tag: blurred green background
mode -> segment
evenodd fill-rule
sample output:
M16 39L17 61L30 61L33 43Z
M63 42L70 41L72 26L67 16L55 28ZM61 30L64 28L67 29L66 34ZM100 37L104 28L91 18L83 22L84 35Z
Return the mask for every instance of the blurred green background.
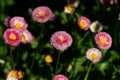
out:
M120 5L118 0L118 5L114 6L105 6L101 4L99 0L80 0L80 4L79 5L75 10L75 11L72 15L64 13L64 8L67 4L67 0L0 0L0 80L5 80L7 72L12 69L13 65L11 65L11 60L15 61L14 62L14 65L16 70L20 70L24 72L24 76L23 80L53 80L56 65L57 57L59 52L54 48L50 45L50 38L53 33L60 30L68 32L72 36L73 40L73 42L72 46L62 53L60 57L59 67L57 73L63 74L69 78L69 80L84 80L84 78L87 72L88 67L90 63L90 62L85 56L86 50L93 47L98 47L95 43L94 37L95 33L92 33L90 30L86 31L81 30L77 24L77 20L80 16L84 16L88 17L91 21L92 22L96 20L100 21L103 25L103 30L111 35L113 41L112 45L110 49L106 51L102 51L103 55L101 60L97 63L94 63L88 77L88 80L119 80L120 78L120 19L119 21ZM6 28L4 24L4 21L7 16L13 17L15 16L19 16L24 17L28 24L28 29L35 37L35 41L31 43L27 44L22 44L22 43L14 50L13 51L13 55L11 58L10 53L10 47L6 44L4 43L3 34L3 33ZM52 21L46 22L45 24L39 23L33 20L29 11L39 6L47 6L52 10L55 15L55 19ZM47 54L51 55L53 59L53 63L46 63L44 59ZM68 67L68 65L72 65L72 69L69 71L67 71ZM2 60L6 62L1 62Z

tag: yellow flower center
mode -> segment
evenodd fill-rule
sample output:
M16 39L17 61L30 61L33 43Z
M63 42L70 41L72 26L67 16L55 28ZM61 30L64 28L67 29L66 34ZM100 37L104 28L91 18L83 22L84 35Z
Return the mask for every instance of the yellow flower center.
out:
M19 79L23 78L23 72L21 71L18 72L18 77Z
M97 26L97 24L94 24L92 28L95 30L96 30Z
M16 40L17 37L16 36L13 32L12 34L10 34L9 38L12 40Z
M81 20L80 23L81 28L85 28L87 25L87 23L83 20Z
M100 37L100 42L102 45L106 43L106 38L102 37Z
M51 63L53 60L51 56L50 55L46 55L45 60L47 63Z
M97 54L95 53L93 53L90 55L92 59L93 59L97 58Z
M58 37L61 42L65 42L63 41L65 40L63 36L62 35Z
M65 9L68 13L72 13L74 11L74 7L70 5L69 5L65 7Z
M22 28L23 24L19 22L18 21L15 25L17 29L18 29Z
M16 78L16 73L12 72L10 72L8 76L11 77Z
M25 41L26 39L26 38L25 34L22 34L22 41Z
M42 10L39 14L40 17L44 17L45 16L45 12L43 11Z

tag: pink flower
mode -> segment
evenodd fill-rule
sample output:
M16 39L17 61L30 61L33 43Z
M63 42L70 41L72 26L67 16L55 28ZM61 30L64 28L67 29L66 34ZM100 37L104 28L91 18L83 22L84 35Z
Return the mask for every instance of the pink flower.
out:
M79 18L78 21L78 25L81 29L86 30L88 30L90 26L90 21L87 17L83 16Z
M20 44L21 38L21 34L18 30L14 29L7 29L4 33L3 35L4 37L5 42L11 45L12 46L18 46Z
M10 27L10 21L11 17L9 16L8 15L5 19L4 23L6 27Z
M100 0L100 2L102 5L109 6L113 6L118 4L118 0Z
M86 55L87 59L88 59L93 62L98 62L102 56L101 51L100 53L99 49L95 48L90 48L92 49L87 50Z
M108 33L104 32L99 32L99 33L95 35L95 41L99 48L104 49L109 49L111 46L112 45L112 41L111 37Z
M61 74L59 74L55 76L53 80L67 80L69 79L65 76Z
M57 49L63 51L67 49L67 48L71 46L72 42L73 41L71 36L69 36L71 35L64 31L58 31L54 33L51 38L51 45L52 45Z
M26 44L27 43L32 42L34 40L34 36L27 30L24 30L22 33L22 38L21 42Z
M11 18L10 22L10 26L13 28L17 29L17 30L21 31L25 30L28 26L28 25L24 18L22 17L16 16L12 18Z
M9 72L6 77L8 80L10 79L8 78L14 78L15 80L18 79L18 75L19 77L18 72L17 70L12 70L10 71Z
M42 6L35 8L32 13L32 15L33 19L39 22L44 23L51 19L54 15L53 14L50 8L46 6Z

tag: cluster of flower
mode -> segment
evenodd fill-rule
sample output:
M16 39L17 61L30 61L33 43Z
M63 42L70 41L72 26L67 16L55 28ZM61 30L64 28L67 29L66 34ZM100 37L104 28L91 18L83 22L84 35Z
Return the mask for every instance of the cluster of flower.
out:
M6 29L3 35L4 35L4 39L6 43L12 46L17 46L21 43L20 42L24 43L28 43L33 41L34 39L33 35L27 30L28 25L23 17L16 16L12 18L7 18L5 21L5 25L8 26L10 26L10 28ZM112 40L110 35L109 34L105 32L101 32L103 27L101 23L98 21L94 21L92 24L90 21L87 17L83 16L81 16L78 20L78 25L82 30L86 30L90 29L92 33L93 32L98 33L95 36L95 41L98 46L100 49L104 49L106 50L110 48L112 44ZM51 36L50 41L51 45L58 50L63 51L70 47L73 41L73 40L70 34L65 31L57 31ZM46 6L42 6L35 8L32 12L32 18L36 21L42 23L44 23L50 20L54 17L54 15L50 8ZM90 61L94 62L98 62L102 56L101 51L99 49L95 48L92 48L87 51L86 52L86 56ZM18 80L19 76L18 77L19 73L20 72L16 71L13 70L9 72L7 76L7 80ZM80 0L75 0L78 2L74 2L74 4L66 6L64 12L72 14L74 11L73 7L74 8L78 6L79 2L78 1ZM54 77L54 80L69 80L63 75L59 74ZM45 59L47 62L51 63L53 61L50 55L47 55ZM12 79L12 78L16 78L17 79Z
M16 16L12 18L8 17L7 17L5 21L5 26L6 24L7 28L4 33L3 35L4 37L5 42L10 45L13 46L18 46L20 43L21 42L25 44L33 41L34 40L34 36L27 30L28 25L24 18L19 16Z

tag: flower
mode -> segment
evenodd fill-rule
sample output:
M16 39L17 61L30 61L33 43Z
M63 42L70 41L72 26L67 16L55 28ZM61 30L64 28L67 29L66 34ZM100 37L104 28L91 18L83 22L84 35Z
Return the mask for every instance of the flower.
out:
M15 78L15 80L18 79L18 71L17 70L12 70L8 72L8 74L7 75L6 78ZM12 79L11 79L12 80ZM14 80L14 79L13 80Z
M6 27L9 27L10 25L10 21L11 17L9 16L8 15L5 19L4 23Z
M112 41L111 37L108 33L104 32L99 32L99 33L95 35L95 41L99 48L104 49L109 49L111 46L112 45Z
M17 30L21 31L25 30L28 26L28 25L24 18L22 17L16 16L12 18L11 18L10 22L10 26L13 28L17 29Z
M83 16L79 18L78 21L78 25L81 29L86 30L88 30L90 25L90 21L87 17Z
M41 6L36 8L32 11L32 18L37 21L43 23L44 23L51 19L54 15L49 7L45 6Z
M6 43L11 45L12 46L18 46L20 44L21 38L21 34L18 30L14 29L8 29L4 32L3 36Z
M72 5L68 5L64 7L64 13L73 14L75 10L75 7Z
M92 22L92 24L90 26L91 33L92 32L99 32L103 29L103 25L98 21L96 21Z
M71 35L64 31L58 31L54 33L51 37L51 45L52 45L57 49L63 51L67 49L67 48L71 46L72 42L73 41L71 36L69 36Z
M22 33L22 38L21 42L25 44L28 43L33 42L34 41L34 37L28 30L24 30Z
M93 62L98 62L102 56L101 51L100 53L99 49L95 48L91 48L87 50L86 55L87 59L88 59Z
M69 79L65 76L61 74L59 74L55 76L53 80L67 80Z
M100 2L102 5L109 6L113 6L118 4L118 0L100 0Z
M51 55L46 55L45 58L45 62L50 63L54 62L53 61L53 59Z
M22 76L24 76L22 71L18 71L18 78L20 79L24 77Z

